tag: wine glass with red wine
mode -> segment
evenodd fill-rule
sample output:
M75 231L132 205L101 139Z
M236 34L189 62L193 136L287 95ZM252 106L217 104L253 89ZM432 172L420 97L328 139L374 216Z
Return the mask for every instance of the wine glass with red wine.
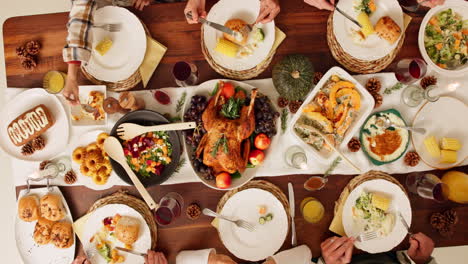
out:
M447 201L448 197L448 186L441 181L436 175L430 174L421 173L415 172L417 173L412 173L407 176L406 180L406 184L410 192L417 194L423 198L430 199L439 202L443 202Z
M422 78L426 75L427 71L427 65L425 61L419 58L405 58L393 65L394 70L396 79L401 83L409 85Z
M422 3L429 1L430 0L398 0L398 1L400 5L405 11L413 13L422 13L428 10L429 8L422 5Z
M181 215L182 210L184 203L183 197L180 194L173 192L167 194L160 200L159 204L159 208L155 211L154 215L156 222L160 225L169 225L177 218Z
M198 70L195 64L183 61L179 61L174 65L173 70L173 74L176 84L181 87L192 86L196 84L198 80Z

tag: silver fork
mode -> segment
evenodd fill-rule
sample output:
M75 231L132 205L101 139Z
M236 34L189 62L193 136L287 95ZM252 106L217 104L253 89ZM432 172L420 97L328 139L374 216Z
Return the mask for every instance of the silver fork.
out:
M121 31L122 27L122 24L120 23L113 23L109 24L105 24L93 25L94 28L100 28L107 31L112 32L116 32Z
M370 232L366 232L359 234L356 238L357 241L362 242L368 241L377 238L377 232L375 231L368 231Z
M232 220L211 210L207 208L206 208L202 211L204 215L205 215L222 219L233 223L237 226L241 228L243 228L251 232L255 231L255 225L243 220Z

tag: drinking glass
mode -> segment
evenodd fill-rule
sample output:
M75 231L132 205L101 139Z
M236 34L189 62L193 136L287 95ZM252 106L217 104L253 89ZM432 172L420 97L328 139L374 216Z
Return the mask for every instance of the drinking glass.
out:
M156 221L159 225L167 225L171 224L174 220L180 216L184 203L183 197L179 193L171 192L162 197L159 203L159 207L154 214Z
M173 70L173 74L176 84L181 87L192 86L196 84L198 80L198 70L195 64L188 62L183 61L179 61L174 65Z
M304 220L305 220L310 223L314 224L320 222L324 215L325 210L323 205L320 201L315 198L311 197L306 197L301 203L301 212L303 216Z
M448 186L441 181L438 177L432 174L416 173L412 173L407 176L406 180L406 184L410 192L417 194L424 198L433 200L439 202L445 202L448 198Z
M427 71L427 65L423 59L417 58L405 58L396 63L392 67L394 71L396 79L400 82L407 85L411 84L420 79L424 77Z
M426 87L428 88L424 89L419 86L413 85L409 85L403 90L401 99L403 103L407 105L407 106L414 107L418 106L422 101L427 100L431 102L435 102L436 101L441 97L439 96L432 96L429 92L438 87L433 85Z
M285 156L285 160L287 164L291 167L298 169L307 169L307 157L304 150L299 146L295 145L290 147L286 150Z

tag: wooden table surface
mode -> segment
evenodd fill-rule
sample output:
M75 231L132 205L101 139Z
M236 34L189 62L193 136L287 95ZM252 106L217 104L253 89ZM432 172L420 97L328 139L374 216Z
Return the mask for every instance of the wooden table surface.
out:
M66 65L62 60L61 52L66 34L67 13L59 13L24 17L8 18L3 27L7 81L8 87L41 87L43 74L50 70L66 71ZM175 62L182 60L195 62L200 71L200 82L221 77L211 69L204 59L200 47L200 25L186 25L183 14L184 3L152 5L142 12L134 11L150 30L152 36L169 48L150 82L148 88L175 86L170 72ZM302 187L304 182L310 175L292 175L263 178L279 186L287 194L287 182L293 182L296 194L296 223L299 244L307 244L312 250L314 256L320 256L320 243L332 234L327 229L333 216L333 207L343 188L353 176L337 175L331 176L327 185L323 190L316 192L308 192ZM287 38L278 49L272 65L286 54L301 53L309 56L318 71L324 71L337 64L329 51L326 40L326 22L329 12L319 11L299 1L288 1L282 0L281 5L282 11L276 20L277 26L287 34ZM222 244L215 229L210 226L211 219L203 216L196 221L192 221L183 216L170 226L158 228L158 248L168 256L170 263L174 263L177 252L186 249L216 248L219 252L229 254ZM431 213L449 208L457 208L460 219L468 219L468 205L449 203L438 203L410 194L413 211L412 232L425 232L434 239L437 246L452 246L468 244L468 222L462 221L458 224L455 234L450 238L442 238L429 226L429 217ZM213 190L200 183L187 183L174 185L150 187L149 191L156 200L169 192L174 191L183 195L186 205L196 201L203 207L215 209L218 201L224 192ZM60 187L68 202L75 219L81 217L96 200L121 189L125 189L137 196L136 188L117 186L105 191L95 191L82 187ZM15 53L15 48L31 39L39 39L42 43L39 65L33 72L23 70ZM299 206L301 200L308 196L314 196L324 204L326 211L324 219L319 224L308 224L301 218ZM420 56L417 46L417 34L422 17L415 17L406 32L406 38L404 46L398 57ZM271 67L270 67L257 78L271 78ZM394 175L403 185L406 175ZM290 233L282 248L290 248ZM404 249L409 246L406 240L396 249ZM468 173L468 165L458 169ZM77 252L82 254L82 249L78 246ZM82 77L82 84L89 83ZM25 187L19 185L17 192ZM209 0L208 7L215 3ZM435 172L439 175L443 172Z

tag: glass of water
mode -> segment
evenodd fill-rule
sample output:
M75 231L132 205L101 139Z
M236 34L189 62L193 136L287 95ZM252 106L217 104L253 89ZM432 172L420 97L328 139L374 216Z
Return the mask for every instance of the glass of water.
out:
M294 168L299 169L303 169L303 170L307 169L307 157L303 148L299 146L295 145L288 148L285 154L285 160L287 165Z

